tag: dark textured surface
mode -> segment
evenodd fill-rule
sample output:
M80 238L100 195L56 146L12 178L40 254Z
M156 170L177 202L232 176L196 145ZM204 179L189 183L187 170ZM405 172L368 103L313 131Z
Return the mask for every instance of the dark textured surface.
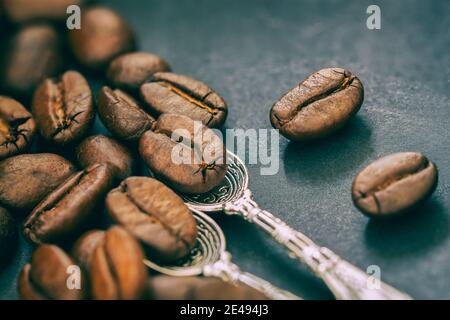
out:
M363 269L370 265L380 265L382 279L418 298L450 298L450 138L449 55L450 3L446 1L376 1L382 12L382 30L373 32L366 28L366 9L373 1L286 1L264 0L240 1L236 0L148 1L117 1L110 1L137 30L141 48L164 56L175 71L205 81L227 100L231 110L225 127L244 128L270 128L269 111L272 103L282 94L314 71L329 66L347 67L359 76L365 87L365 101L356 118L344 129L329 139L308 145L293 144L280 137L280 172L274 176L260 176L259 166L250 166L250 185L257 201L265 208L273 212L320 244L328 247ZM440 182L435 194L418 212L393 221L371 222L353 207L350 194L351 181L356 173L374 159L393 151L422 151L440 168ZM234 217L222 217L217 214L216 219L225 230L229 249L241 267L307 298L327 299L332 297L325 287L300 265L286 257L281 249L254 227ZM21 242L19 253L0 275L0 298L16 298L15 282L19 269L29 258L30 248Z

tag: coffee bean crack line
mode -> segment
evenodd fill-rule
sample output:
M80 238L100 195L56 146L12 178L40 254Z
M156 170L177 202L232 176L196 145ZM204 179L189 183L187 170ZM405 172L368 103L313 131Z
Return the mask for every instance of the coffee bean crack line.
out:
M68 117L66 113L66 102L64 98L65 92L64 87L62 83L57 83L53 82L56 88L56 92L54 94L51 99L56 105L54 110L57 122L57 127L55 131L51 135L51 137L54 137L66 129L70 128L72 121L78 124L79 123L75 118L84 112L82 111L78 112L73 115ZM78 104L81 103L89 97L84 95L81 99L77 99L73 102Z
M186 249L189 249L190 246L188 241L184 239L167 224L162 220L146 212L144 208L142 208L129 191L127 185L123 184L120 188L124 194L125 194L132 204L136 206L141 213L142 214L154 219L158 221L163 227L166 230L173 236L178 240L182 242Z
M192 97L181 89L170 83L166 82L158 82L158 84L169 89L170 90L181 97L195 105L203 109L204 109L213 116L217 114L218 113L220 109L214 106L208 105L205 101L208 96L214 92L210 91L204 96L199 100Z
M357 200L366 198L371 196L376 197L376 193L385 189L401 181L402 180L415 175L426 169L431 166L430 162L426 160L424 160L422 164L415 170L412 172L401 175L387 180L382 184L371 190L364 192L363 192L359 190L357 191L359 195L356 199ZM375 200L378 201L378 199Z
M22 118L16 119L10 123L0 117L0 137L4 137L4 142L0 146L7 146L12 143L17 149L19 149L16 142L18 141L20 136L22 136L27 144L28 140L24 133L29 130L19 128L31 119L31 117Z
M273 115L278 121L281 127L282 127L288 123L293 120L293 119L302 109L306 108L315 102L321 100L339 92L342 91L351 86L357 88L352 85L353 82L356 77L352 75L350 76L345 76L341 84L337 87L324 92L316 96L314 96L306 100L302 103L297 106L295 110L289 118L285 120L280 119L275 113ZM303 82L298 85L298 87L305 86ZM319 73L319 75L323 77L329 79L325 77Z

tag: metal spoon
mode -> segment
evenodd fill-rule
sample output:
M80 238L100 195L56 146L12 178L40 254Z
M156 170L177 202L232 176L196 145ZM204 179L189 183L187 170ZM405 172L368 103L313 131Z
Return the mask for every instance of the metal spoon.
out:
M231 262L231 255L226 250L225 236L219 226L212 219L202 212L192 209L195 218L197 222L198 230L197 244L188 257L183 259L172 265L161 265L147 259L144 260L144 264L156 271L171 276L190 276L201 275L221 278L222 280L234 283L243 283L259 291L269 298L276 300L300 300L300 298L289 292L278 288L268 282L249 273L242 272L239 267Z
M182 194L184 201L193 210L198 210L209 213L222 211L229 215L237 215L258 226L270 235L287 249L291 257L296 258L305 264L320 278L325 282L337 299L392 299L396 300L411 299L410 296L369 275L338 256L327 248L318 246L310 239L267 211L261 209L253 199L252 194L248 187L248 181L249 177L247 169L242 160L228 150L227 155L228 170L225 178L221 184L208 193L195 195Z

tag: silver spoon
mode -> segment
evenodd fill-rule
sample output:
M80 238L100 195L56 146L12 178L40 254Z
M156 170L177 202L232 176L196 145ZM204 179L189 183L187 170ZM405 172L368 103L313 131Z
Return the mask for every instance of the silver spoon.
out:
M247 169L242 160L228 150L227 155L228 170L225 178L221 184L208 193L195 195L183 194L184 201L193 210L198 210L209 213L222 211L229 215L237 215L258 226L270 235L287 249L291 257L298 259L309 267L318 277L322 279L337 299L391 299L396 300L411 299L411 297L379 280L372 277L355 266L344 260L327 248L319 246L306 236L290 227L284 222L267 211L260 208L253 199L252 194L248 187L248 181L249 177Z
M201 275L220 278L225 281L238 284L241 283L251 287L259 291L269 298L276 300L300 300L300 298L289 292L278 288L268 282L249 273L242 272L239 267L231 262L231 255L226 250L225 236L219 226L212 219L202 212L192 209L195 218L197 222L198 232L197 244L188 257L183 259L172 265L162 265L146 259L144 260L144 264L150 268L160 273L172 276L192 276Z

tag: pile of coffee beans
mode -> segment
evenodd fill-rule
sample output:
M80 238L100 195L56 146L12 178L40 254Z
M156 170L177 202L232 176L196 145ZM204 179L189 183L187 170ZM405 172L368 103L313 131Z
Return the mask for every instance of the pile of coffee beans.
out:
M144 257L169 263L185 257L197 244L197 225L192 213L176 192L196 194L210 191L221 183L227 170L225 145L212 129L223 126L229 110L224 99L205 83L185 75L174 73L166 60L148 52L138 51L134 32L125 20L113 10L81 0L0 0L0 25L6 25L11 32L1 34L0 93L0 245L0 263L4 263L15 249L17 224L23 220L21 233L36 248L29 263L24 266L18 278L19 296L26 299L259 299L266 298L252 289L205 278L179 278L150 274L142 262ZM272 125L290 140L309 141L328 136L343 126L357 113L363 103L364 91L361 81L350 71L339 68L327 68L314 73L282 97L271 107L270 118ZM359 173L354 182L352 192L353 200L358 209L371 216L387 216L409 210L425 200L436 189L437 167L423 155L416 153L399 153L377 160ZM69 30L64 26L67 6L74 4L82 7L81 29ZM94 94L86 78L88 74L104 77L106 85ZM173 161L172 152L175 147L198 161L180 164ZM93 135L91 130L97 114L111 136ZM138 166L144 162L155 178L139 176ZM68 274L78 266L81 277L68 280ZM194 138L200 131L203 140L200 145ZM77 66L78 71L68 69L68 64Z

